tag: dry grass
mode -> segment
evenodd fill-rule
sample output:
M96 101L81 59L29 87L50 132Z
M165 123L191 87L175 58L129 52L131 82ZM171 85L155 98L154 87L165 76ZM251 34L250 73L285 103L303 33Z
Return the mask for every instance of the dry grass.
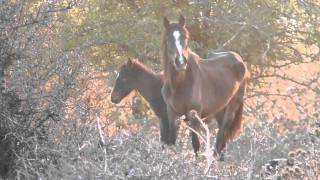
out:
M38 155L32 160L27 158L28 154L18 159L16 166L16 173L14 177L25 179L124 179L273 179L280 177L287 179L300 179L307 178L316 179L320 170L320 138L317 130L320 128L315 119L306 119L295 124L297 128L284 133L279 133L275 123L269 123L265 121L258 122L253 125L245 125L243 131L239 137L228 145L224 162L214 162L207 174L203 173L207 165L204 156L195 158L193 154L188 129L182 127L179 132L178 143L174 146L163 146L159 140L159 128L151 121L144 119L136 119L132 119L131 123L136 124L140 127L137 131L130 129L130 124L118 131L110 137L105 136L102 142L100 136L99 127L95 118L79 126L77 130L73 129L72 123L64 124L66 133L58 135L58 129L53 127L46 142L38 142L30 145L38 146L34 153ZM270 160L282 158L278 163L267 164ZM62 124L54 124L58 128ZM202 144L202 153L204 150L204 144ZM289 157L291 163L286 163ZM215 126L215 121L210 127ZM311 127L304 128L307 124ZM21 166L25 164L30 166Z

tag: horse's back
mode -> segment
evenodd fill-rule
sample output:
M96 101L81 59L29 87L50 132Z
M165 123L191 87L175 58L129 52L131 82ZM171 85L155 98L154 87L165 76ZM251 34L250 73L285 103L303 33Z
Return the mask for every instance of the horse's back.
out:
M238 53L236 53L232 51L224 51L214 52L212 51L207 54L207 58L203 60L213 60L218 59L223 56L234 54L234 55Z
M220 76L223 75L230 75L229 71L231 71L235 78L240 81L246 76L247 70L247 69L240 55L234 52L230 51L225 51L227 52L210 53L208 59L201 59L200 62L202 68L208 71L213 73L212 69L220 69L215 72L219 72Z

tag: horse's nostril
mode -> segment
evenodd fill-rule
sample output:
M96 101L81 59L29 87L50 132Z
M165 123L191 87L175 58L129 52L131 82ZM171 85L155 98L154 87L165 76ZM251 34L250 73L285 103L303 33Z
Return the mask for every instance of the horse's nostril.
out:
M176 57L175 60L175 64L178 65L180 64L179 59L179 57Z
M187 63L187 59L184 55L183 57L183 60L185 64Z

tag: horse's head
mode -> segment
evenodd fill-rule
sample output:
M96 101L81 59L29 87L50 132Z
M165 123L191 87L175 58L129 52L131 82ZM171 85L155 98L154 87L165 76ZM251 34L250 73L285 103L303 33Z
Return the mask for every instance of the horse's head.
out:
M164 18L164 22L165 32L163 42L166 48L167 57L167 60L172 61L169 63L172 63L176 69L177 70L185 70L187 65L187 59L185 55L185 52L187 52L187 47L188 43L189 33L185 26L185 19L181 14L179 20L176 24L175 22L170 22L167 18L167 17Z
M112 102L117 104L118 103L132 91L135 87L135 78L136 76L134 70L134 60L132 60L129 58L125 63L120 66L119 72L116 80L115 85L112 91L111 96L111 100Z

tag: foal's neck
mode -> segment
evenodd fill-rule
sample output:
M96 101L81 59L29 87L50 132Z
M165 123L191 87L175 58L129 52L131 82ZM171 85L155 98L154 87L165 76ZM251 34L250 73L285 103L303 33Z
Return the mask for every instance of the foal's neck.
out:
M145 67L141 67L138 69L137 78L137 84L136 89L148 102L152 101L154 91L153 87L157 87L159 84L161 89L161 81L157 75L157 74L150 70Z

